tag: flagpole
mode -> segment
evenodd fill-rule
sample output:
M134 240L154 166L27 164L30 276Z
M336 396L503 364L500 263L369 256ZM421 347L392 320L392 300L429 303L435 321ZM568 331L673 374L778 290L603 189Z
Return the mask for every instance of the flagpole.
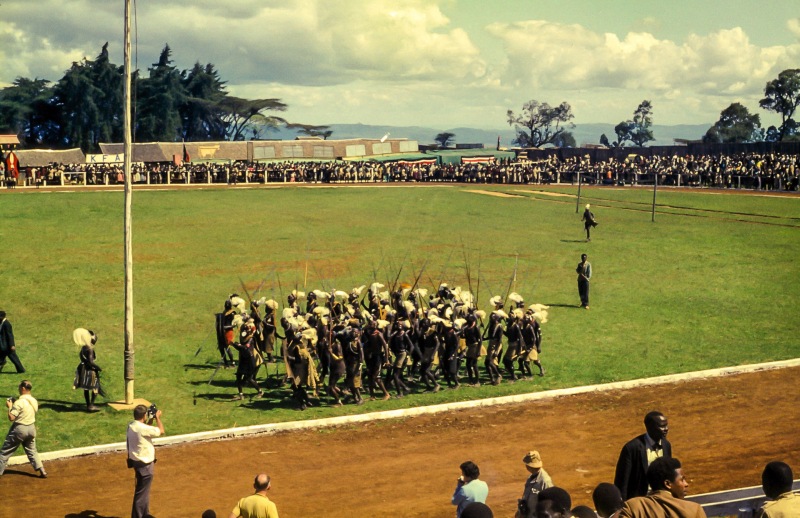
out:
M124 369L125 403L129 405L133 403L134 395L134 362L133 317L133 270L132 265L131 204L132 200L131 171L132 149L131 136L131 63L130 18L130 0L125 0L124 55L124 188L124 323Z

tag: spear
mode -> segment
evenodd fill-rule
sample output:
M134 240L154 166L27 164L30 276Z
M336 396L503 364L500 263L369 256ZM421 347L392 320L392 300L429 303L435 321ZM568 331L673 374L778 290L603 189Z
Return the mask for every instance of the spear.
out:
M504 307L508 299L508 297L512 290L512 286L514 286L516 282L518 262L518 254L515 259L515 264L512 276L509 283L503 302Z

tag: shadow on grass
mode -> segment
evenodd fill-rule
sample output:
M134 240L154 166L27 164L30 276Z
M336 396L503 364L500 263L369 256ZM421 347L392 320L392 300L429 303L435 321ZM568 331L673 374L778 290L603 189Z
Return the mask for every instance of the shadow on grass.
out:
M245 392L245 400L234 400L235 391L230 393L201 393L194 397L216 402L228 403L250 409L259 410L286 409L290 409L296 406L295 401L291 398L290 394L272 393L267 392L264 398L256 398L254 393L249 393Z
M204 364L185 364L182 366L186 369L209 370L216 369L218 365L215 363L208 363Z
M552 307L571 308L581 308L581 304L544 304L546 305L552 308Z
M561 239L563 240L559 240L563 243L585 243L588 242L584 239L577 240L573 240Z
M78 513L73 513L64 515L64 518L120 518L116 516L103 515L99 514L96 510L85 510Z
M41 407L52 410L59 413L70 412L75 412L86 413L86 404L84 400L79 401L67 401L44 399L38 399ZM82 396L82 392L78 394Z

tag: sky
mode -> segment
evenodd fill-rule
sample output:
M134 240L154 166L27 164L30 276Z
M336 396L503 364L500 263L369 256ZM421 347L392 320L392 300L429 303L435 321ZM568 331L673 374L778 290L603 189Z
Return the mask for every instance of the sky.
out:
M800 0L637 0L158 0L136 0L135 9L134 58L143 71L156 61L165 43L171 47L175 66L188 70L195 62L215 64L231 95L249 98L279 98L289 106L283 116L292 122L321 125L351 123L442 128L474 127L485 129L508 128L506 113L533 99L555 105L565 101L573 107L574 123L612 123L629 119L642 100L652 101L654 124L712 124L723 110L736 101L761 116L764 126L781 123L775 115L758 108L765 84L787 68L800 68ZM8 86L16 77L42 78L57 82L73 61L95 58L107 40L113 63L123 64L123 0L0 0L0 87Z

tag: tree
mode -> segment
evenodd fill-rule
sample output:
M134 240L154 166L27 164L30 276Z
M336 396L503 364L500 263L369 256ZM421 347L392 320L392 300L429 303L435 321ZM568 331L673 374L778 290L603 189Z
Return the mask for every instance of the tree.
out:
M764 131L761 127L760 118L759 114L750 114L747 108L739 103L733 103L721 112L719 120L711 127L703 137L703 142L708 143L743 143L758 142L764 140Z
M765 87L765 98L759 102L761 108L779 113L782 119L782 123L778 130L778 141L783 140L787 137L792 135L799 129L797 122L792 118L800 102L800 69L788 69L781 72L777 78L767 83Z
M71 67L54 87L54 103L60 114L59 120L60 132L59 140L70 146L75 146L85 150L95 150L99 141L99 134L97 130L101 117L101 112L97 102L99 95L94 84L91 72L92 63L84 58L83 62L73 62Z
M554 139L553 144L557 147L561 148L570 147L578 147L574 137L571 132L563 132Z
M610 148L613 147L617 147L621 146L619 141L609 142L608 137L604 134L602 134L600 138L600 144Z
M160 55L158 62L153 64L149 71L149 77L137 82L137 111L135 119L136 124L135 128L136 140L140 142L155 141L163 141L170 142L178 140L182 137L183 123L180 111L187 98L186 90L182 82L181 73L172 65L170 45L165 45Z
M449 144L453 141L455 134L450 132L443 132L438 134L434 137L434 141L438 143L440 148L447 148Z
M180 109L182 124L182 135L185 140L196 141L223 140L226 135L227 125L224 120L224 112L219 105L227 95L224 85L214 65L209 63L203 66L197 61L191 71L182 73L182 83L187 96L185 102Z
M23 145L35 145L57 141L58 126L55 120L57 115L50 102L53 94L53 89L48 80L17 77L12 85L0 91L0 130L13 132L19 136Z
M223 118L227 125L226 137L230 140L245 140L247 130L255 133L259 131L259 127L276 128L279 124L286 123L285 119L275 116L265 114L264 111L285 111L287 106L278 99L265 99L249 100L231 96L227 96L218 104L224 113Z
M640 147L644 146L647 142L654 140L653 134L651 129L652 123L652 103L648 100L643 100L637 108L634 113L633 119L621 122L615 127L615 131L618 145L622 146L626 141L630 141L634 146Z
M290 123L286 124L286 129L297 129L302 134L313 137L320 137L325 140L332 135L333 131L329 129L329 126L321 125L313 125L298 123Z
M513 142L522 147L537 147L553 142L563 133L569 129L574 128L574 124L570 122L574 117L571 106L567 102L563 102L558 106L552 107L547 103L541 103L536 100L530 100L523 105L522 112L518 115L511 110L507 110L507 121L510 126L514 126L518 136Z

